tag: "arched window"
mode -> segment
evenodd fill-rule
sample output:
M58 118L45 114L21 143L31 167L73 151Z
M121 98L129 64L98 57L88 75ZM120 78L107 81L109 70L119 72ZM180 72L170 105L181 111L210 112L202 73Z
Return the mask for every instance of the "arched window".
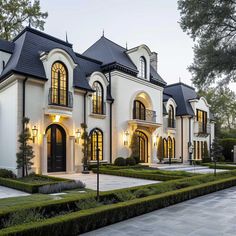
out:
M175 121L174 113L174 109L172 105L169 106L168 117L168 127L173 128L175 127L174 121Z
M164 158L168 158L168 146L167 141L164 137L163 142L163 156Z
M144 163L148 163L148 138L145 133L141 132L143 131L136 130L135 133L137 134L138 138L138 146L140 162Z
M133 115L133 119L146 120L146 109L144 105L141 101L135 100L134 101Z
M92 112L96 114L104 114L103 99L103 88L101 84L99 83L101 82L96 81L93 83L93 87L92 88L96 91L93 93L92 100Z
M100 129L96 128L90 132L91 146L91 160L93 161L97 160L97 151L99 148L99 160L103 160L103 133Z
M168 140L168 156L169 158L173 158L173 146L171 137L169 135Z
M147 67L145 58L143 56L141 57L140 58L140 76L141 78L145 78L146 80L147 74Z
M67 106L68 104L68 75L66 67L60 62L56 62L52 65L51 74L51 103L54 104L58 105Z

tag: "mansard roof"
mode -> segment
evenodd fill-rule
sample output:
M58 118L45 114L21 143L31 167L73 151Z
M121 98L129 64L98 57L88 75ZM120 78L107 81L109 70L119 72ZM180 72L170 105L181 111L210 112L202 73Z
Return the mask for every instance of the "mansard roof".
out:
M124 71L132 75L137 76L138 72L138 70L134 63L131 61L130 57L126 53L128 50L112 41L103 36L97 41L82 54L103 62L102 66L103 70L116 69ZM152 66L150 66L150 82L161 86L165 86L167 84L166 83Z
M198 98L198 97L194 88L185 84L180 82L181 83L177 83L169 85L164 88L164 92L165 94L163 97L163 101L169 97L167 96L171 96L175 101L177 105L176 114L178 116L182 116L187 115L194 116L194 112L191 105L189 100L195 99Z
M17 73L22 74L26 76L32 76L39 79L43 80L47 80L42 61L40 59L40 55L43 51L47 53L53 49L57 48L61 49L65 51L70 55L73 60L75 64L79 64L74 68L74 86L80 89L88 90L92 90L88 83L86 78L87 74L91 73L94 68L99 69L101 64L101 63L97 61L83 56L75 53L72 48L72 45L66 42L31 28L27 27L9 44L14 44L14 50L12 50L12 55L10 59L2 73L0 77L0 81L7 77L9 75L13 73Z

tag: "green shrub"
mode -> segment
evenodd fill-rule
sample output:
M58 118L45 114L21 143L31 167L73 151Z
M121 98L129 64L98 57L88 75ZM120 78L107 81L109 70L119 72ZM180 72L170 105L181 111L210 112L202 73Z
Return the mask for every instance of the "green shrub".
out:
M101 205L101 203L97 202L95 198L90 198L88 199L83 199L75 203L76 207L80 210L83 210L97 207Z
M134 158L133 157L129 157L127 158L126 159L126 165L128 166L132 166L136 165L136 162Z
M232 154L231 150L233 149L234 145L236 145L236 138L225 138L220 140L220 144L223 148L223 152L222 153L225 158L225 160L229 161L233 161L232 158Z
M119 157L115 159L114 164L114 165L119 166L125 166L126 165L126 161L125 158L121 157Z
M5 169L0 169L0 177L3 178L8 178L15 179L16 177L16 176L11 170Z
M133 156L134 159L136 164L139 164L140 162L140 157L138 156Z
M115 196L118 201L123 202L131 200L135 198L135 195L133 194L129 191L122 191L124 192L119 192L115 193Z
M152 195L153 193L154 195L154 190L153 189L143 188L144 189L139 189L133 192L135 193L132 193L137 197L135 198L140 198Z

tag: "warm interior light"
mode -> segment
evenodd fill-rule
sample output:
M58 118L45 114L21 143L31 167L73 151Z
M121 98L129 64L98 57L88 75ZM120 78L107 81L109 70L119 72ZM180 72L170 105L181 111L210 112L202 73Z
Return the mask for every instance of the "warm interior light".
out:
M35 143L35 138L36 138L38 134L38 130L36 126L35 125L32 129L32 131L33 143Z
M55 116L53 121L58 123L60 120L60 115L57 115Z

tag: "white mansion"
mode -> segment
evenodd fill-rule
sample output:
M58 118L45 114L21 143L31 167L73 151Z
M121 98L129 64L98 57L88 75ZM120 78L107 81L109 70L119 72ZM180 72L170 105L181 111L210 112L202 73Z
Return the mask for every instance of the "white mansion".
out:
M103 36L82 54L74 52L71 44L31 28L25 28L12 42L0 40L0 168L6 168L16 171L16 154L18 150L18 136L22 129L22 117L29 117L33 139L32 144L35 154L33 167L36 173L63 172L71 173L81 171L81 163L83 156L81 135L83 131L81 127L82 122L87 124L89 134L91 138L91 153L90 162L96 161L97 157L96 149L100 148L99 157L100 161L110 163L118 157L127 157L131 156L130 143L134 132L138 134L140 159L144 163L151 164L170 159L182 162L187 162L193 159L201 159L205 148L209 149L214 136L214 122L212 121L208 103L203 97L199 98L193 88L182 83L167 85L157 72L157 53L151 51L146 45L141 45L131 49L126 49L109 40Z

